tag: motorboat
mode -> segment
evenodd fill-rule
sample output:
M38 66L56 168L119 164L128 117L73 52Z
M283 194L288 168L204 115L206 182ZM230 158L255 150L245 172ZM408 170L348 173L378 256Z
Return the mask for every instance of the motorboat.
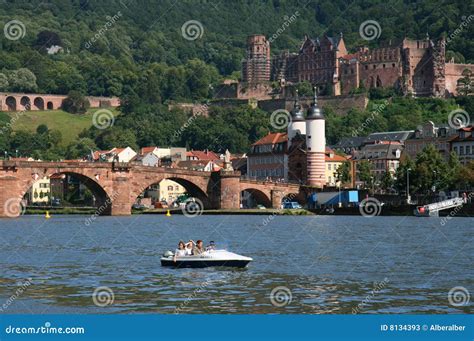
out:
M161 266L169 266L179 268L199 268L219 266L224 267L234 267L243 268L247 266L253 259L249 257L242 256L222 249L211 250L207 250L200 255L195 255L179 256L174 259L174 253L170 251L165 252L161 258Z

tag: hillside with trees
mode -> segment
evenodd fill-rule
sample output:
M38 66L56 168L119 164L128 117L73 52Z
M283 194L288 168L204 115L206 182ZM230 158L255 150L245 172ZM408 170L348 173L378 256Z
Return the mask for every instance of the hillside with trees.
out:
M209 148L218 151L246 152L250 144L271 130L268 113L248 107L232 109L211 109L209 118L195 117L184 131L179 130L191 119L181 111L169 111L167 104L171 101L191 101L204 103L211 98L216 85L226 78L238 78L241 61L245 53L246 35L260 33L271 36L279 30L288 16L298 13L296 22L287 26L271 44L275 53L284 49L297 50L305 34L315 37L324 34L335 36L342 33L350 51L361 45L376 46L382 42L406 37L423 39L428 31L432 38L451 35L474 9L472 2L429 1L389 2L378 0L352 2L339 0L307 1L224 1L220 0L180 1L165 0L140 2L133 0L111 1L57 0L35 1L5 1L0 4L0 23L3 27L13 20L21 22L19 36L9 40L5 34L0 35L0 91L16 91L65 94L107 96L119 96L123 104L112 128L103 130L92 127L83 131L67 149L56 147L64 143L37 135L36 128L18 131L9 123L5 113L0 118L0 149L12 152L18 149L20 154L52 159L77 157L83 149L98 148L105 149L113 146L180 145L196 148ZM337 116L331 108L326 108L328 120L328 143L333 143L345 136L350 136L372 113L375 107L387 99L389 103L361 134L384 130L412 129L429 119L439 123L446 122L448 113L459 105L470 113L474 112L473 103L470 96L447 100L400 98L388 89L386 93L370 93L371 101L366 111L351 110L346 116ZM446 54L459 62L474 62L474 25L467 25L450 40ZM377 20L382 29L381 38L368 42L359 37L359 25L366 20ZM183 38L182 25L191 20L197 20L202 26L199 39L191 40ZM74 100L66 109L80 114L88 108ZM42 143L32 143L33 138Z

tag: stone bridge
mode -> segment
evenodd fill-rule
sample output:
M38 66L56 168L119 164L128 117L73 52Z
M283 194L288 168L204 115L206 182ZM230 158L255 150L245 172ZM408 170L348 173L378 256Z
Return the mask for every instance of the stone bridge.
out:
M241 180L239 172L203 172L177 168L153 167L130 163L90 162L73 161L60 162L23 161L4 160L0 162L0 217L7 217L18 216L21 212L21 202L24 196L35 181L45 176L49 177L54 174L66 174L75 176L90 189L96 199L96 206L101 214L112 215L131 215L131 207L141 193L150 186L158 183L164 179L170 179L182 185L191 196L201 200L205 208L239 209L242 191L250 192L267 207L279 208L283 197L296 198L300 193L300 186L295 184L264 182Z
M61 108L63 100L68 97L65 95L43 94L19 93L12 93L0 92L0 111L18 111L41 110L56 110ZM120 105L120 101L118 97L104 97L86 96L89 102L91 108L108 107L117 107Z

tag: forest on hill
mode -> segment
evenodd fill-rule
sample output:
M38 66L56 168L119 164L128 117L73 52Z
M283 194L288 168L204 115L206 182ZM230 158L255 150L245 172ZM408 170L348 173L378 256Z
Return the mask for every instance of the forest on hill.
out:
M212 97L213 88L225 78L238 78L242 59L245 54L246 35L260 33L270 36L281 30L272 43L272 51L276 53L284 49L297 50L305 34L315 37L325 34L332 36L343 34L349 50L367 44L374 46L406 37L424 38L427 32L433 38L454 35L447 46L447 54L458 62L474 62L474 25L460 26L473 11L474 3L467 1L411 1L275 0L270 1L182 0L145 1L141 0L32 0L0 1L0 23L4 33L0 35L0 91L17 91L68 94L73 90L90 95L119 96L124 104L112 128L103 130L92 127L82 132L80 138L65 149L61 146L61 132L44 127L27 131L12 131L5 114L0 115L0 149L46 159L73 158L97 148L105 149L116 146L177 145L220 151L246 152L250 144L270 130L269 115L261 110L244 107L233 109L212 109L209 118L197 117L184 131L179 130L189 122L189 117L180 111L168 111L167 101L206 101ZM446 121L449 112L460 105L471 113L473 108L471 98L449 100L396 98L362 133L368 135L371 131L412 129L429 119L440 123ZM349 136L370 115L380 96L374 96L368 109L362 112L353 110L345 117L337 117L328 107L328 140L332 143L345 136ZM376 20L381 28L380 38L368 42L359 36L359 25L366 20ZM185 24L192 21L197 31L182 31ZM297 13L297 19L289 26L282 26L289 17ZM189 34L198 36L189 39Z
M14 19L22 23L20 36L13 40L0 35L0 73L6 74L23 69L24 83L10 85L10 90L66 94L71 90L80 90L90 95L123 96L144 83L151 85L157 100L178 99L202 99L209 96L208 85L219 82L221 77L228 77L239 71L241 60L244 56L246 35L260 33L270 36L278 31L288 17L298 12L296 20L285 28L272 43L273 52L284 49L297 50L305 34L315 37L323 35L336 36L342 32L349 49L369 43L359 35L359 26L366 20L376 20L381 28L380 38L369 42L373 47L385 41L401 39L405 37L424 38L428 32L431 37L450 36L473 11L474 3L467 1L414 1L280 0L245 1L205 0L171 0L149 1L127 0L24 0L0 2L0 23L3 27ZM448 54L460 62L474 62L474 25L466 25L447 45ZM192 20L199 22L202 26L198 40L183 39L182 28L185 23ZM62 52L48 55L47 48L55 45L62 47ZM5 85L5 77L0 75L0 91ZM27 74L24 69L31 71L33 75Z

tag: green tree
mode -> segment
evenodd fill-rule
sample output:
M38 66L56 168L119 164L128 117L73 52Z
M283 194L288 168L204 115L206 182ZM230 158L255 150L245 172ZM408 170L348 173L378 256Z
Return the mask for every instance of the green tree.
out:
M357 167L359 175L359 180L363 182L364 182L364 188L372 189L374 183L374 179L372 173L372 165L369 161L365 160L363 160L359 162L358 163Z
M442 190L447 189L450 183L450 175L448 169L448 165L439 152L432 144L429 144L417 155L415 164L414 180L419 190L423 193L434 190Z
M384 191L387 191L393 188L394 182L394 180L391 173L389 171L385 171L382 176L381 181L381 186Z
M336 173L336 178L339 183L340 181L343 186L349 184L350 184L352 178L351 173L351 166L350 161L345 161L337 168Z
M89 101L79 92L74 90L69 92L68 97L63 100L62 107L63 110L74 114L84 114L90 106L90 105Z
M8 78L4 73L0 73L0 91L6 91L9 87L9 83Z
M91 152L95 150L97 148L93 140L89 138L81 138L77 141L75 141L69 144L66 149L66 155L65 155L67 159L75 159L85 157L91 155Z
M456 89L459 95L463 96L467 96L473 94L474 92L474 82L472 73L469 69L465 69L462 73L462 77L457 81L457 85Z
M411 194L415 189L415 185L413 180L413 176L415 169L415 162L408 156L401 161L399 166L396 171L394 187L398 190L399 193L406 193L407 187L407 179L409 182L410 187L409 189Z
M24 92L33 92L37 90L36 77L34 73L26 68L20 68L20 69L9 72L8 77L9 87L11 91Z
M45 134L49 132L49 129L47 125L45 124L41 124L37 126L36 133L41 135Z

